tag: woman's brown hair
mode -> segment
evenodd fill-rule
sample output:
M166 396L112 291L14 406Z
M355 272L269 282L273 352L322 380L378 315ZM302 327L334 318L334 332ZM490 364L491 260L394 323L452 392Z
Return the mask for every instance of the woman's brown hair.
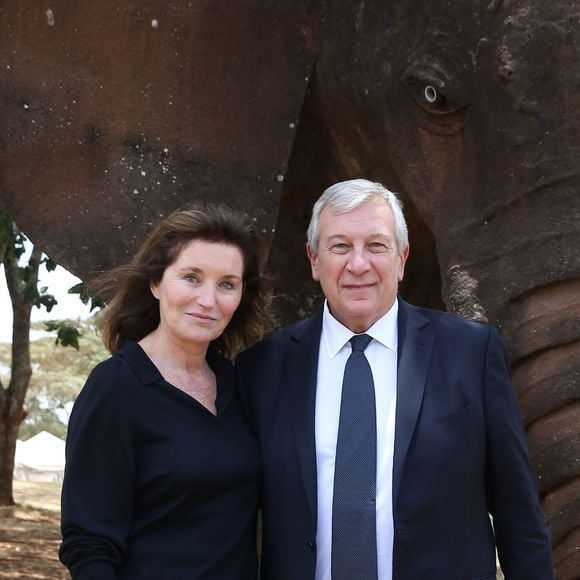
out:
M117 267L97 279L91 286L101 296L114 295L98 318L104 344L112 354L118 352L127 340L140 340L156 329L160 322L159 305L150 288L151 283L160 283L165 269L174 262L183 248L193 240L227 244L239 247L244 261L243 290L240 305L222 335L213 341L212 345L225 356L231 357L260 338L271 328L270 295L266 287L263 271L266 256L264 245L251 221L240 213L221 205L186 206L176 211L159 223L145 240L130 264Z

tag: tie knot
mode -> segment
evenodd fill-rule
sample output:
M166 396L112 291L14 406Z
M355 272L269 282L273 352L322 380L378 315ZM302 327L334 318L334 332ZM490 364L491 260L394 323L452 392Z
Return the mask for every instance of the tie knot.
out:
M353 351L359 351L364 352L364 351L372 339L369 335L365 334L353 335L350 340Z

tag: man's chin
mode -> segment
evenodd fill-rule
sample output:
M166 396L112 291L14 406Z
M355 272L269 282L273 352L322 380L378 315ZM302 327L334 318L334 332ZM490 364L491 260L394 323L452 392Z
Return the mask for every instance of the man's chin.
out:
M363 332L369 328L374 323L376 318L375 313L367 308L350 308L345 310L342 323L355 333Z

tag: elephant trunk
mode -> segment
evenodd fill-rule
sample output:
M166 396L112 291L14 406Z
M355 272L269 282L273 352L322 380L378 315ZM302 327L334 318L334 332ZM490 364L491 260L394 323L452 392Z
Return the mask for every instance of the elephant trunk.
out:
M477 277L456 264L448 269L444 284L444 299L450 310L467 317L483 320L487 317L500 328L512 365L513 379L525 425L531 457L536 468L543 509L551 530L557 576L558 580L574 580L580 567L580 465L580 323L580 279L562 280L531 289L510 300L500 308L493 303L486 309L478 291Z
M526 428L532 459L536 467L543 507L551 530L554 548L554 554L559 580L575 579L580 568L580 526L580 415L580 279L554 283L534 290L513 303L507 311L503 327L503 333L510 350L514 380Z

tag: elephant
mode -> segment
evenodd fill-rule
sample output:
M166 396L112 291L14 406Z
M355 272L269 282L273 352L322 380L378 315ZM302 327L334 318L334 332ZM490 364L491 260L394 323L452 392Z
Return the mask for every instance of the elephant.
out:
M415 304L445 309L497 325L505 341L539 484L542 504L552 535L557 579L577 579L580 568L580 267L579 125L580 121L579 15L577 7L561 0L490 0L459 3L411 0L405 3L370 0L301 0L169 3L158 0L129 0L125 3L53 0L48 10L29 0L0 6L0 113L0 203L26 233L52 257L85 280L129 257L154 222L183 202L219 200L240 208L256 220L270 248L269 260L280 323L308 315L321 301L304 255L305 230L313 202L328 184L357 176L378 180L401 195L409 225L412 254L400 293Z

